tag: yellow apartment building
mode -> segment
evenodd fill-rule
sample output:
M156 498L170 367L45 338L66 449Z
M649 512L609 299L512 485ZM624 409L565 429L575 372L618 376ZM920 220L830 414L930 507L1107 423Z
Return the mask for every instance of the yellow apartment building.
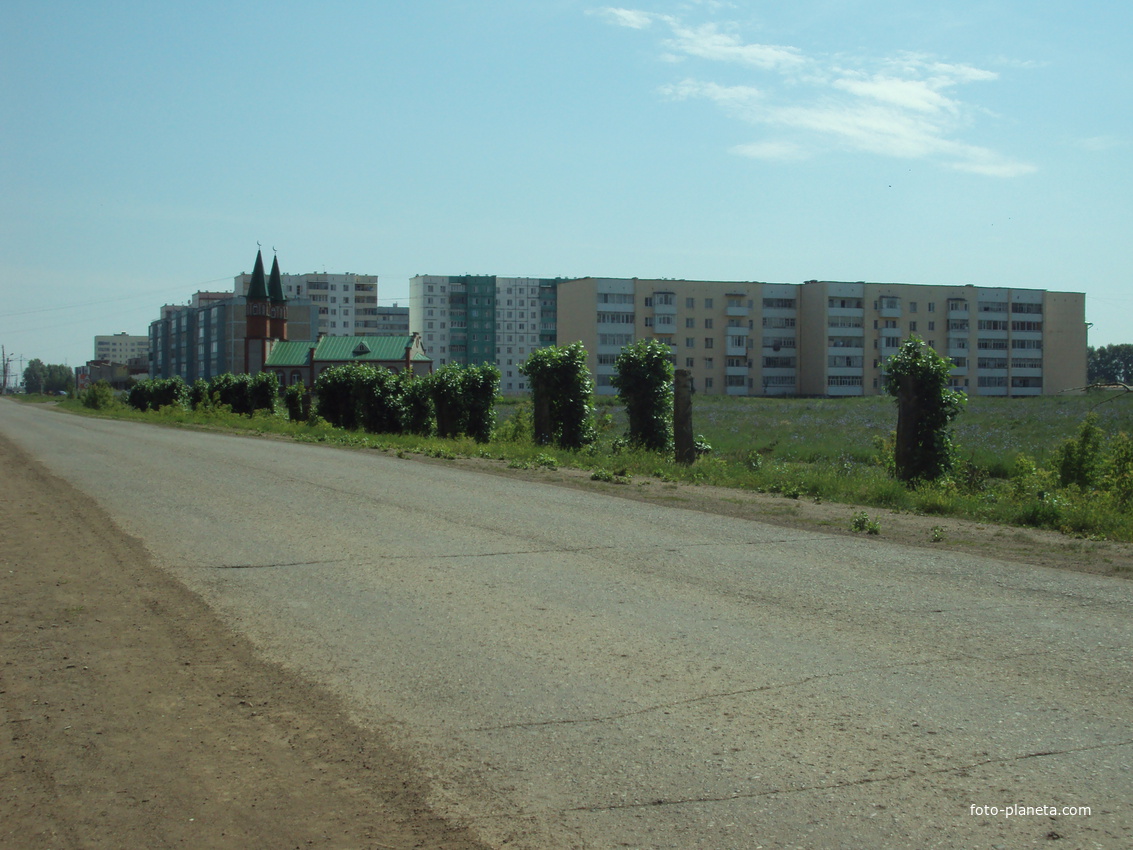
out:
M581 341L588 351L598 394L613 394L614 361L623 346L642 338L656 338L671 346L675 366L691 371L695 390L706 394L761 395L857 396L881 394L884 363L912 333L952 360L952 385L973 395L1016 396L1052 394L1086 385L1085 294L1029 289L809 280L801 284L653 279L585 278L558 282L556 332L558 345Z

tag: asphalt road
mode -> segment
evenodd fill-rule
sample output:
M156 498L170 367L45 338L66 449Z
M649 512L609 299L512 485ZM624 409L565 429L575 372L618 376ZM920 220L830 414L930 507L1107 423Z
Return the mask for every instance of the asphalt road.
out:
M344 697L359 724L388 737L416 761L440 813L471 824L491 844L512 848L824 848L1133 847L1133 582L801 531L364 452L79 418L37 407L0 403L0 429L59 475L98 499L124 531L142 539L154 557L274 659Z

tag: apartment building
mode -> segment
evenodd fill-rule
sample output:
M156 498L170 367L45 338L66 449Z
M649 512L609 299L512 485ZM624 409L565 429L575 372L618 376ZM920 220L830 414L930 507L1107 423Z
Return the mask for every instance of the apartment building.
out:
M216 293L198 293L188 305L167 305L161 309L161 317L150 324L148 339L151 378L180 377L190 383L199 378L208 379L224 373L240 374L249 371L246 361L247 306L245 297L224 293L224 298L211 297ZM314 339L316 334L312 333L317 315L310 299L294 298L287 301L289 335L296 339Z
M94 355L93 360L103 362L126 364L133 360L148 358L148 335L131 335L123 332L112 335L95 335L94 340Z
M310 299L317 312L317 334L323 336L381 335L388 333L398 335L408 334L408 308L378 307L378 279L377 275L310 273L306 274L280 274L281 283L286 299ZM253 274L243 273L234 278L234 291L236 295L247 295ZM404 326L399 322L404 316Z
M452 363L464 365L490 363L500 368L502 394L518 394L528 391L527 381L517 368L538 347L554 344L558 279L503 277L484 275L418 275L410 280L410 331L420 334L424 348L437 367Z
M974 395L1023 396L1055 393L1086 384L1086 329L1083 294L1024 289L821 281L800 284L642 279L585 278L560 282L557 287L557 343L584 342L599 394L613 394L614 361L623 346L640 338L659 338L671 347L675 366L691 371L695 390L706 394L852 396L882 393L884 361L913 333L953 361L952 385Z

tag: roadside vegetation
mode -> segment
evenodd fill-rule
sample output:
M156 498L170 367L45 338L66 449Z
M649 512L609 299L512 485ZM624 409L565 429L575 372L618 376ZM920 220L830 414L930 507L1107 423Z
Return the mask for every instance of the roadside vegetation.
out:
M971 397L950 422L947 469L936 477L903 481L895 464L897 405L892 397L794 399L694 396L693 409L698 458L691 464L675 463L672 451L648 448L646 439L633 439L625 403L609 396L575 401L571 417L583 406L590 418L584 427L572 419L570 434L585 433L584 440L535 438L533 401L494 398L498 375L475 366L467 375L456 369L415 380L338 375L325 380L323 403L291 387L283 396L258 389L255 406L238 413L215 392L205 386L174 393L174 400L140 410L98 385L58 403L67 410L175 425L233 430L408 455L488 458L518 469L574 468L588 471L594 480L623 485L672 482L739 488L782 496L1053 530L1085 538L1133 542L1133 424L1133 398L1123 391L1017 399ZM366 398L377 398L382 386L399 396L384 399L381 416L366 413ZM353 387L353 400L332 402L326 394L332 385ZM437 436L436 398L446 405L448 438ZM353 427L332 426L326 415Z

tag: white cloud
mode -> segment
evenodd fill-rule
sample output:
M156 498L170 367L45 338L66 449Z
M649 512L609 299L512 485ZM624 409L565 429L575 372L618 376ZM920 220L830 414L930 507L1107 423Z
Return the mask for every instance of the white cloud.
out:
M734 146L729 152L742 156L758 159L783 162L799 161L810 158L810 152L794 142L779 140L781 141L768 141Z
M757 88L750 86L726 86L709 82L702 82L692 79L686 79L676 84L662 86L660 90L663 95L671 99L680 100L695 98L703 98L713 102L741 117L749 116L763 98L763 93Z
M671 36L660 39L661 58L674 62L704 60L746 68L760 84L724 84L692 78L660 87L661 94L676 101L702 97L746 123L790 134L786 139L771 138L731 148L734 154L764 159L800 160L823 150L850 150L891 157L926 159L955 170L1000 177L1012 177L1034 172L1034 166L959 139L986 112L961 100L955 91L963 85L998 80L998 73L963 63L942 62L924 54L904 52L885 57L809 56L797 47L744 42L735 26L712 23L687 24L678 17L624 9L606 9L605 14L616 23L640 29L655 23L667 28Z
M832 84L834 88L842 90L859 97L871 99L897 107L925 113L955 112L958 104L938 92L929 81L904 79L882 76L874 76L867 79L856 77L845 77L835 80Z
M695 27L684 27L677 19L667 18L666 22L670 24L674 37L664 42L665 46L680 54L716 61L733 62L764 69L787 68L797 67L806 61L796 48L761 44L745 44L737 36L721 32L715 24L705 24Z
M634 29L645 29L651 26L655 16L651 13L638 10L610 7L601 8L595 12L616 25Z
M1125 142L1116 136L1108 135L1097 136L1077 139L1075 143L1078 147L1088 151L1095 152L1105 151L1124 146Z

